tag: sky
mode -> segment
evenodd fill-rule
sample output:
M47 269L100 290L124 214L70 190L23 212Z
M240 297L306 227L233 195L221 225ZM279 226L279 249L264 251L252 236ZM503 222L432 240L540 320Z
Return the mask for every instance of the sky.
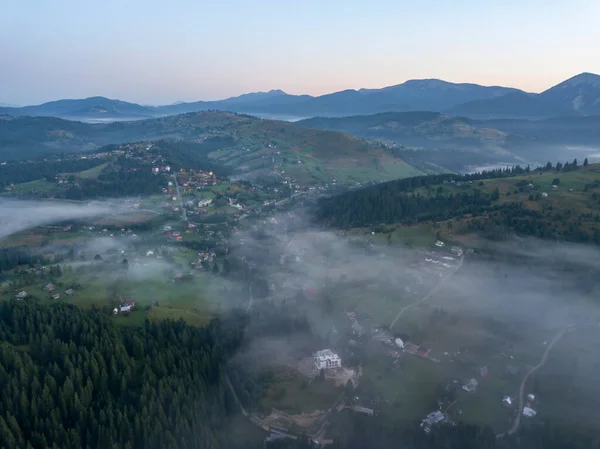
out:
M282 89L289 93L318 95L346 89L379 88L417 78L438 78L454 82L472 82L485 85L506 85L537 93L581 72L600 73L600 26L600 1L596 0L370 0L107 0L97 1L67 0L0 0L0 103L25 105L65 98L81 98L98 95L145 104L168 104L177 101L214 100L249 92Z

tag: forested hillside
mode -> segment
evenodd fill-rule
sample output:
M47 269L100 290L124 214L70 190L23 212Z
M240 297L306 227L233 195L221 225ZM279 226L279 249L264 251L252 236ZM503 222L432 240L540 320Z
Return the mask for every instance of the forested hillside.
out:
M548 164L535 170L520 167L485 172L468 175L437 175L409 178L371 186L321 200L315 213L322 223L345 228L370 226L384 224L413 225L430 221L439 227L439 222L448 221L447 227L457 233L475 232L493 239L503 239L512 234L524 235L600 244L600 165L584 163L581 167L576 160L569 163Z
M243 323L233 318L231 322L214 321L206 328L191 327L181 322L163 322L138 328L113 326L100 312L61 305L42 306L33 302L0 302L0 378L3 384L0 399L0 447L9 449L16 448L161 448L233 448L226 430L226 419L233 411L223 380L223 369L226 359L239 344Z

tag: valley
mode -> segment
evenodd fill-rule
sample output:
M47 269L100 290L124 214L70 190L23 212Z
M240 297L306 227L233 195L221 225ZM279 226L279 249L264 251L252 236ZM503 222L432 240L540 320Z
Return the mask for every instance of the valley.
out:
M276 163L277 140L259 151L274 156L262 175L236 180L240 164L253 164L242 152L203 150L201 144L156 141L112 146L99 151L54 161L58 174L41 181L26 181L37 169L34 162L15 162L6 173L15 178L2 193L2 208L16 202L41 201L64 213L66 204L81 208L101 203L106 190L110 213L71 215L35 220L34 208L14 216L30 216L19 232L11 232L1 242L2 300L46 308L72 305L107 318L114 326L132 329L171 321L202 328L240 309L249 317L244 340L227 365L228 391L237 401L248 425L261 429L254 438L265 438L264 430L295 441L307 434L320 443L346 438L339 428L357 420L367 427L377 426L380 439L393 438L401 431L427 436L453 425L479 426L498 436L523 426L534 433L541 419L557 420L559 395L578 395L577 376L587 376L583 368L571 371L571 393L547 390L558 378L542 364L525 385L524 376L539 362L553 336L565 326L595 322L598 313L588 306L598 297L593 265L586 262L596 250L567 246L571 242L598 243L599 165L581 161L530 169L518 167L468 175L436 174L366 186L322 181L307 185ZM342 361L339 367L320 371L312 368L316 352L329 348ZM526 405L541 417L518 419ZM562 339L547 357L550 365L561 352ZM589 421L570 422L570 427L584 433ZM401 208L386 207L388 193ZM569 290L568 314L561 292ZM532 235L552 243L528 240Z

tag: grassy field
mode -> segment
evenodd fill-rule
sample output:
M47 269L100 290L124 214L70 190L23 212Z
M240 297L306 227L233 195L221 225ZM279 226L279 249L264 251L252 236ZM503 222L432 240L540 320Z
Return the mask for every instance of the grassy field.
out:
M14 185L10 191L4 191L3 194L6 195L20 195L28 193L44 193L48 194L54 191L60 190L58 186L55 183L49 182L44 179L37 180L28 182Z
M320 410L325 411L334 404L342 392L342 388L336 388L331 381L311 381L290 368L278 367L274 373L274 380L270 383L267 391L259 406L263 411L268 412L273 408L292 414L305 413L312 412L316 410Z
M81 178L88 179L97 179L100 174L104 168L108 165L108 161L107 163L102 164L87 170L76 173L74 174Z

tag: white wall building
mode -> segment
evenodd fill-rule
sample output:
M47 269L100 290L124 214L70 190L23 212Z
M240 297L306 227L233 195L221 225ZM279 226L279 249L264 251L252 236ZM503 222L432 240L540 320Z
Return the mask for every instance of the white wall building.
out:
M337 368L341 367L341 358L335 353L329 349L324 349L313 354L313 367L315 371L319 371L322 369L326 369Z

